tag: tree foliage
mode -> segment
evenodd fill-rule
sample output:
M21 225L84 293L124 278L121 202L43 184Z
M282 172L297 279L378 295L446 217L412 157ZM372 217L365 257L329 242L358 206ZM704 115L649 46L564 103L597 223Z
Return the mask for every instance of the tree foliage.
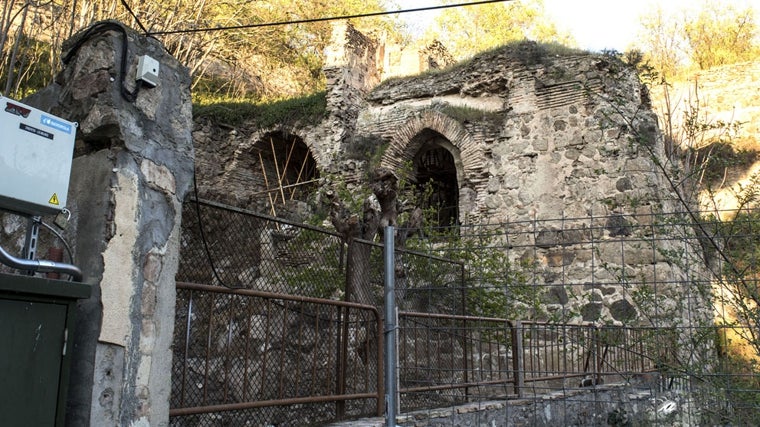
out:
M62 43L73 34L100 20L114 19L141 31L141 25L148 33L179 30L210 29L358 14L382 10L382 0L327 2L321 1L271 0L251 2L246 0L181 0L146 2L129 2L139 22L135 20L119 0L8 0L0 9L0 47L2 54L0 65L0 89L9 96L21 97L51 81L58 69ZM311 23L157 35L172 55L189 68L194 78L194 90L221 98L274 99L317 92L324 86L321 70L324 50L331 37L330 22ZM352 23L363 32L393 33L398 30L391 18L364 18Z
M753 424L758 401L758 375L760 368L760 271L757 260L760 253L760 174L747 167L756 162L758 153L737 149L733 144L741 123L711 120L696 90L687 97L682 120L674 121L675 105L670 100L667 83L663 82L666 104L661 116L666 151L658 152L639 135L631 141L638 147L647 150L650 156L679 202L679 207L686 215L674 218L680 225L685 221L691 223L695 238L684 239L684 250L659 251L673 265L704 265L705 273L709 273L709 280L694 280L689 285L689 292L700 294L711 310L708 317L692 316L699 311L689 308L693 333L690 338L694 349L703 349L709 356L715 349L717 358L710 356L705 361L695 357L685 368L699 377L704 371L709 393L714 397L727 402L728 411L704 411L704 425L738 425ZM645 285L636 289L635 300L638 306L662 309L656 298ZM619 111L618 118L632 129L635 118ZM732 178L731 170L747 169L747 176L743 173Z
M754 41L757 34L757 25L754 19L754 12L751 7L739 9L731 5L720 2L705 2L702 8L693 20L689 20L684 26L684 33L690 49L690 59L701 69L706 69L711 67L750 60L758 54L758 48Z
M671 79L690 66L703 70L717 66L752 60L760 56L760 43L754 8L750 6L740 8L729 2L702 2L697 9L683 9L673 13L668 13L659 5L640 18L641 22L638 47L647 54L647 59L664 78Z
M556 42L569 45L573 44L572 38L569 34L561 32L545 14L542 0L529 0L518 2L509 2L444 9L426 34L424 39L441 41L450 51L455 58L462 59L473 55L478 52L496 47L515 41L527 39L544 42Z
M661 5L657 5L654 9L641 19L641 30L638 39L646 51L650 64L666 79L675 75L683 62L682 53L684 49L682 37L683 29L679 21L672 19L663 9Z

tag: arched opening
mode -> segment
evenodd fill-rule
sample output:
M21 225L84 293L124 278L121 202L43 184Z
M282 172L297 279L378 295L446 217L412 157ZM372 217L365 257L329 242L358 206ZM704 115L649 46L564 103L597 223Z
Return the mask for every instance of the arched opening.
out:
M459 187L457 177L457 170L454 156L451 151L453 147L449 141L436 132L427 129L415 137L420 143L420 147L413 159L414 180L417 187L420 206L427 211L433 212L433 216L427 216L433 222L432 226L441 227L453 226L458 224L459 201Z
M255 194L257 199L263 200L264 210L273 216L282 216L295 208L298 202L306 202L313 194L316 189L319 176L317 165L309 149L300 137L293 135L285 135L280 132L267 135L254 145L254 167L259 169L252 172L260 176L257 183L260 189Z

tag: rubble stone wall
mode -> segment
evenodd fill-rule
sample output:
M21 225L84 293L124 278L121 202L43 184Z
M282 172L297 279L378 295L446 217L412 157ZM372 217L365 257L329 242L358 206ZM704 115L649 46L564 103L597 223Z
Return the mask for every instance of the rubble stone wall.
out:
M647 92L634 69L613 56L573 51L556 51L528 41L481 54L469 61L434 72L379 82L377 69L382 68L384 51L349 27L337 26L326 69L328 105L326 118L319 125L287 128L307 143L323 171L342 174L347 181L361 187L369 169L380 165L403 175L430 134L453 156L458 190L458 220L463 224L521 223L526 227L538 227L533 235L526 228L523 241L514 244L534 248L527 252L510 251L515 266L528 259L539 264L540 284L549 284L552 277L562 277L564 289L557 303L576 315L571 320L623 323L650 323L654 317L636 305L631 296L631 277L638 283L658 282L676 284L660 290L660 295L671 303L657 302L673 309L657 311L657 319L672 318L691 319L694 307L705 307L698 292L689 293L696 300L685 303L680 291L689 287L699 266L680 267L666 254L674 252L674 241L655 239L650 230L658 213L681 211L674 194L654 159L665 159L662 137ZM564 230L536 224L551 219L562 221ZM236 147L244 147L259 136L253 135ZM701 259L691 248L690 259ZM371 158L365 153L379 153L378 158ZM199 158L203 158L205 150L199 146Z

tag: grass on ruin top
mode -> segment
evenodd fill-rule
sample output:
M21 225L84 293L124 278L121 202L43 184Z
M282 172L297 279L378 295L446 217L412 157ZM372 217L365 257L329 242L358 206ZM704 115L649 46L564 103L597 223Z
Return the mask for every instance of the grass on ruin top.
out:
M324 91L298 98L279 100L225 99L195 96L193 102L193 114L195 118L204 117L216 122L231 126L238 126L244 124L250 125L260 128L269 128L277 125L298 123L307 124L316 124L324 117L326 110L326 96Z
M509 42L503 45L479 52L468 58L459 61L447 67L439 69L430 69L421 73L417 76L405 76L389 78L383 83L405 81L416 77L443 74L465 68L474 62L501 54L505 54L518 60L527 65L532 65L543 62L548 58L561 56L582 55L591 55L591 52L584 50L570 47L554 42L548 43L523 40Z

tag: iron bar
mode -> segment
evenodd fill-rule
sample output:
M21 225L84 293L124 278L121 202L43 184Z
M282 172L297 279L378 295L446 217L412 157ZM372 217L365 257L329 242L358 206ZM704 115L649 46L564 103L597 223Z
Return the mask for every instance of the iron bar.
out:
M207 393L209 388L208 386L209 362L211 359L211 336L213 329L211 328L211 324L213 317L213 310L216 294L211 294L211 302L209 305L209 313L207 317L208 321L207 327L206 352L204 367L203 391L203 395L202 402L205 404L208 398Z
M324 299L286 294L280 294L271 292L249 289L227 288L223 287L186 282L176 282L177 289L185 289L212 293L229 294L262 298L267 299L292 301L301 303L322 304L332 306L347 307L370 311L377 314L378 319L379 313L376 307L358 303Z
M348 307L341 307L340 324L340 336L338 354L338 362L336 379L337 383L336 394L341 395L345 393L346 389L346 381L345 374L347 369L349 324L350 314ZM336 415L339 420L345 413L345 406L342 401L336 401Z
M378 397L381 397L385 395L385 383L384 381L385 373L383 361L384 354L385 338L383 333L384 323L385 322L377 321L375 323L375 335L378 339L377 350L375 356L375 366L377 367L376 384ZM382 416L384 409L384 399L378 398L376 401L376 416Z
M185 336L185 345L183 351L184 359L182 369L182 377L180 397L180 404L184 406L185 402L185 388L187 376L189 354L190 342L190 337L192 321L193 305L193 298L194 292L190 291L189 295Z
M312 395L316 393L317 377L317 366L319 358L319 354L312 362L311 367L311 388L310 392ZM321 335L320 321L320 315L314 317L314 328L316 337Z
M231 411L278 406L284 406L300 404L321 403L333 402L339 400L345 401L349 400L372 399L378 399L377 393L358 393L349 395L331 395L308 397L278 399L254 401L225 404L200 406L183 408L176 408L170 409L169 413L170 417Z
M267 298L266 307L266 326L265 328L266 332L264 344L264 348L262 352L261 372L264 373L268 372L267 370L267 366L269 351L270 344L271 330L270 326L272 322L271 317L272 317L271 310L272 300ZM267 376L262 374L261 379L261 390L265 390L267 382Z
M252 309L252 304L247 304L246 329L245 354L244 357L243 386L242 400L249 400L249 374L251 358L251 337L252 325L251 320L253 316Z
M515 321L511 326L512 337L512 349L513 371L515 393L519 398L524 396L525 377L524 372L524 359L522 335L523 324L519 321Z
M278 381L278 398L283 398L285 394L284 389L285 377L284 379L285 359L286 347L284 343L285 342L279 342L279 354L278 375L277 373ZM281 336L283 341L286 339L288 334L284 332L287 330L287 315L283 315L281 325ZM288 302L285 302L285 309L288 310Z
M223 394L225 402L229 397L229 385L231 376L230 369L230 362L232 338L232 312L230 309L227 321L226 348L224 352L224 392Z

